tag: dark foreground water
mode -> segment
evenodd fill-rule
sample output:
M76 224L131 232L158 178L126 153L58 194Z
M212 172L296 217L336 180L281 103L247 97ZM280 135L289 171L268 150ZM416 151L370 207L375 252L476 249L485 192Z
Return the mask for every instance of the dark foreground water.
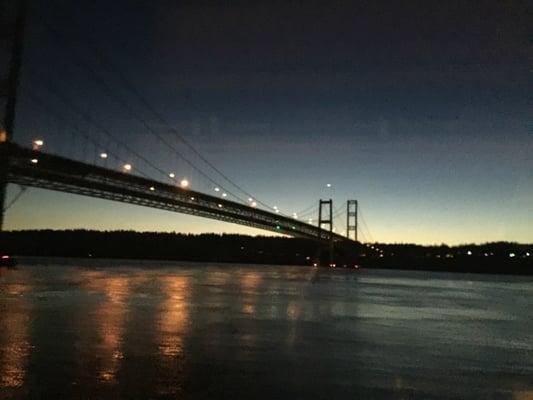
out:
M15 270L0 270L0 399L45 398L53 399L84 398L286 399L407 399L414 398L533 399L533 278L415 272L318 270L305 267L183 264L179 263L58 260L30 260Z

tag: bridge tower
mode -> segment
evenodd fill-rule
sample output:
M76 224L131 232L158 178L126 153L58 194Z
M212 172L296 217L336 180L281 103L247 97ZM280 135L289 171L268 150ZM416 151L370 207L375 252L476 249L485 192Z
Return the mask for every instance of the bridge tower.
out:
M24 33L26 20L27 4L27 0L8 0L0 2L0 26L3 28L0 32L0 48L3 49L0 53L0 144L3 142L11 142L14 129L18 85L23 51ZM9 154L3 153L0 158L0 230L2 230L4 217L4 212L7 182L7 171L9 160Z
M322 239L322 226L327 225L329 232L329 256L330 264L333 264L333 253L334 249L333 234L333 204L332 199L326 200L319 199L319 203L318 230L318 238L320 243ZM320 261L320 255L319 258Z
M350 240L353 236L353 240L358 241L358 218L357 214L358 210L358 200L347 200L347 224L346 235Z

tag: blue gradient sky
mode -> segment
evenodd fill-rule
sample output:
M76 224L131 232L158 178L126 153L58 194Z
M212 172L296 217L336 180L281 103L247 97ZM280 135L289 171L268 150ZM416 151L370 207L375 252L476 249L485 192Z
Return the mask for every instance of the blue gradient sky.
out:
M195 188L212 191L212 186L156 142L93 82L86 72L75 66L38 21L47 21L74 41L77 53L103 73L110 84L120 88L120 81L100 67L83 43L86 37L95 42L138 88L199 151L256 197L289 213L303 209L320 198L333 198L337 207L350 198L358 199L370 233L364 231L365 239L389 242L458 243L503 240L533 242L533 147L530 62L532 53L527 37L527 3L490 1L475 5L465 2L360 2L357 6L339 2L298 4L277 2L215 6L210 2L181 3L162 1L155 6L146 1L78 2L50 1L34 5L28 38L15 140L26 145L36 136L45 138L47 150L89 160L92 151L68 129L30 101L28 92L47 98L52 106L63 111L61 104L38 82L43 75L74 99L76 103L163 168L189 178ZM258 231L214 221L31 188L7 213L7 229L42 228L76 228L162 230L189 232L251 232ZM162 134L179 146L177 139L134 102L134 107ZM92 127L85 127L99 139L103 136ZM69 119L80 126L79 118L67 113ZM201 162L182 148L194 162Z

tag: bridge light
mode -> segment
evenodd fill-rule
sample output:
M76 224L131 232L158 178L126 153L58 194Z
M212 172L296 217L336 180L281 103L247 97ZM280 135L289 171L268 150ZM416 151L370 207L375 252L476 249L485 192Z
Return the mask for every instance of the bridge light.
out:
M280 212L279 209L275 209L275 212L278 213Z
M512 258L516 257L515 256L515 253L509 253L509 257Z
M38 163L38 159L34 158L32 160L31 158L31 163L36 164Z
M326 187L331 188L332 186L329 182L328 184L327 182Z
M190 200L193 201L195 200L195 197L191 197Z
M172 172L170 172L169 175L170 178L174 178L175 176L176 175Z
M252 201L251 205L252 207L256 207L257 205L258 204L254 201Z
M132 170L132 165L128 163L126 164L124 164L123 167L124 171L128 172Z
M37 150L44 145L44 141L41 139L37 139L32 142L32 148L33 150Z
M220 190L220 188L216 187L214 189L215 192L219 192Z
M227 194L226 193L222 193L222 197L227 197Z
M180 185L183 188L187 188L189 185L189 181L185 178L181 180Z
M224 207L223 206L223 205L219 203L218 206L220 208Z
M106 152L102 152L101 154L100 152L100 158L105 159L109 158L108 157L108 154Z
M148 189L151 191L155 191L155 187L152 186Z
M249 197L251 198L248 198L249 203L250 202L253 202L254 201L253 198Z

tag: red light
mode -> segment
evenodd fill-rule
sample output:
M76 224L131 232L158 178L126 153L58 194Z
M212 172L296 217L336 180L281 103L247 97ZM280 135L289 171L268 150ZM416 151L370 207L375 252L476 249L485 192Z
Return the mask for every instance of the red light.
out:
M330 264L330 268L336 268L336 264L332 264L334 263Z
M8 259L11 258L7 255L3 255L2 254L1 259Z
M359 265L355 264L354 267L354 269L359 269L360 268Z

